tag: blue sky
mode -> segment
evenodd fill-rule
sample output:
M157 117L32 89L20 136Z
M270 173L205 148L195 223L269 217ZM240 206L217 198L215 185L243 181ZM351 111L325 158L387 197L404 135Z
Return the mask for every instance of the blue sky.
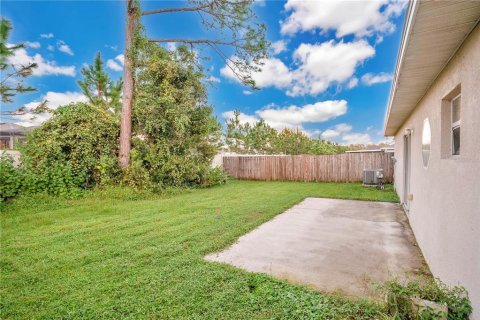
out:
M198 48L200 55L211 58L203 61L209 80L209 101L214 108L215 114L222 123L236 109L242 111L242 121L253 121L262 118L277 129L297 128L314 137L320 137L345 144L378 142L383 140L383 122L403 24L405 2L396 0L362 1L264 1L255 2L254 8L260 18L267 26L267 38L273 45L263 71L253 76L261 90L254 92L238 83L225 66L225 61L206 48ZM125 3L121 1L2 1L2 16L12 21L14 27L10 42L27 42L27 48L14 57L14 62L35 61L40 65L34 76L27 81L39 90L35 93L20 95L13 104L2 105L2 110L12 110L24 105L30 107L45 99L49 100L52 108L71 101L80 101L84 99L77 84L83 64L91 63L96 53L100 50L113 79L121 76L124 45ZM217 36L213 31L204 31L196 15L188 12L144 17L143 22L150 37L176 37L195 38ZM143 9L184 6L189 4L181 1L142 1ZM19 119L4 119L24 124L39 123L49 116L41 115L32 122L26 117ZM224 48L225 54L232 55L228 48Z

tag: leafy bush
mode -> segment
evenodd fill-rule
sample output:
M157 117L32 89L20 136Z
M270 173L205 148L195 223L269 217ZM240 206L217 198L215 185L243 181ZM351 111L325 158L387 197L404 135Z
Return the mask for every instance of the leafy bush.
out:
M4 156L0 160L0 181L1 185L0 198L5 199L13 197L20 193L46 193L56 195L73 196L79 194L82 189L98 185L106 185L118 180L121 172L117 165L117 155L119 128L117 117L104 108L93 106L83 103L76 103L60 107L54 111L51 118L29 134L26 142L21 148L22 155L21 159L22 165L16 169L13 165L13 159Z
M156 45L146 42L139 51L136 96L133 112L134 136L132 143L131 163L125 174L125 183L139 187L164 188L168 186L179 187L193 186L204 183L208 174L211 161L217 150L216 144L220 135L220 125L212 114L212 109L207 103L205 86L201 82L203 74L197 71L193 63L193 54L184 48L180 48L177 52L171 53Z
M43 167L37 167L37 171L33 171L27 168L23 169L20 169L22 173L24 182L22 190L27 193L46 193L54 195L69 196L75 196L81 193L80 187L86 179L83 175L75 175L69 163L52 163L51 165Z
M108 183L118 178L120 171L117 166L116 158L118 145L119 128L118 117L103 108L94 106L84 103L74 103L54 109L52 117L35 130L27 137L27 141L22 150L22 163L25 169L39 175L45 184L42 189L59 193L62 185L68 188L73 187L84 188Z
M136 189L152 189L152 185L150 177L148 170L144 166L142 158L138 154L137 150L132 150L131 155L131 159L130 164L125 173L123 179L123 183Z
M201 176L199 185L202 187L208 187L221 184L225 184L227 181L227 176L223 170L222 168L209 168L205 170L203 175Z
M448 320L456 320L469 319L472 309L466 290L462 287L455 286L451 288L447 286L439 280L420 284L417 282L413 282L403 285L395 281L388 282L386 285L388 310L390 314L395 319L401 320L406 319L436 319L440 316L445 316L436 314L433 310L428 308L423 310L419 313L415 314L411 306L411 298L413 297L427 300L442 304L446 304L448 308Z
M0 156L0 198L2 201L13 197L21 193L47 193L55 195L72 196L78 195L81 192L77 186L84 180L82 177L74 176L70 167L61 163L55 163L47 167L38 167L37 173L31 170L23 167L15 168L13 164L13 158L6 156Z
M9 155L3 155L3 153L0 157L0 200L7 199L15 196L21 191L22 187L22 176L18 170L14 166L14 162L13 158Z

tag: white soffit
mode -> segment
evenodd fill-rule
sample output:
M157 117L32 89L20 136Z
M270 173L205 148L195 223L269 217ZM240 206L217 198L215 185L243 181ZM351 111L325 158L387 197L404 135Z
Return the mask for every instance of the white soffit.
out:
M404 122L414 109L418 103L468 35L478 23L480 16L480 1L460 1L456 0L438 1L413 1L409 4L396 68L391 90L385 125L385 136L394 136Z

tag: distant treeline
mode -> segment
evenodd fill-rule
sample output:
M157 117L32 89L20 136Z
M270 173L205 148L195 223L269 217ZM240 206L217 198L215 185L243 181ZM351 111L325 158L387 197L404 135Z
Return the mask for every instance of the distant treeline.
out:
M277 154L298 155L302 154L317 155L326 155L343 153L348 150L377 149L387 144L373 145L354 145L346 146L337 144L337 143L307 136L303 131L298 130L284 129L280 132L270 126L263 120L258 120L255 124L246 123L242 123L239 118L241 113L237 110L232 118L227 121L227 126L225 136L225 144L230 152L245 154Z

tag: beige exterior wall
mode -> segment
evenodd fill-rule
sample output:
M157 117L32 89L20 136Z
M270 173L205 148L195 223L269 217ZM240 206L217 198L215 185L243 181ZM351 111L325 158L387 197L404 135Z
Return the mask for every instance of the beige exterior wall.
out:
M403 138L406 128L414 129L411 138L411 165L410 192L413 196L408 214L409 220L419 245L434 276L451 285L460 284L467 288L474 307L473 319L480 320L480 28L478 24L423 98L395 136L395 184L397 192L403 202L403 186L404 146ZM442 133L442 100L459 85L461 86L461 155L456 158L449 156L450 141L448 131ZM431 150L428 167L424 168L422 160L422 128L425 117L429 119L432 133Z

